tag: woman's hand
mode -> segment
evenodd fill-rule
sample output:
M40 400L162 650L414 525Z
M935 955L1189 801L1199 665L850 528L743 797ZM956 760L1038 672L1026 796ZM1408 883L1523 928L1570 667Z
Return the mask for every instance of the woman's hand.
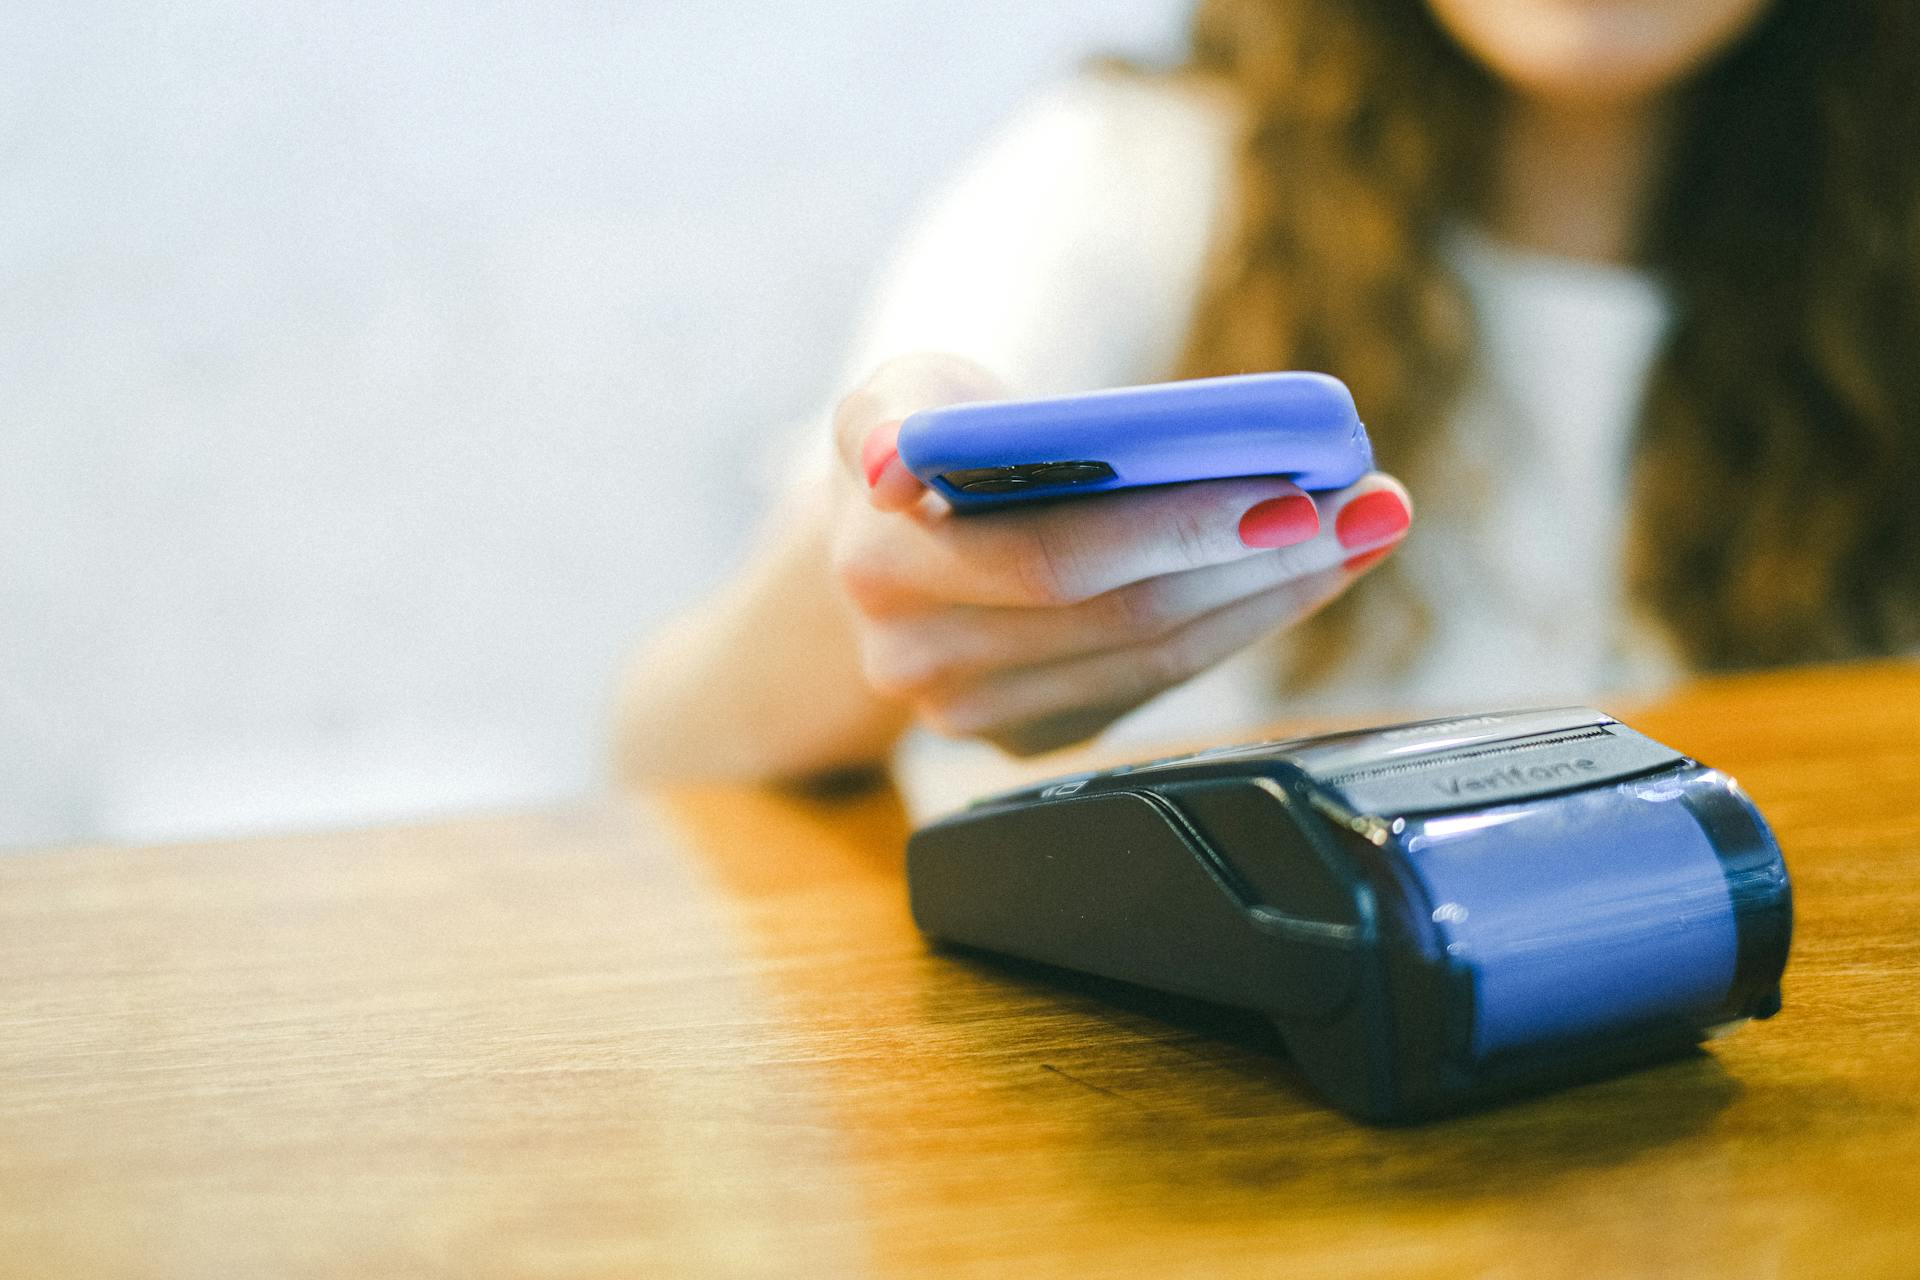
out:
M1400 483L1376 472L1344 490L1309 496L1284 478L1247 478L1148 488L961 518L906 471L893 447L902 419L921 408L1005 396L988 372L954 356L920 355L891 360L841 403L834 422L841 472L834 478L830 538L833 576L852 605L862 668L875 692L905 704L939 733L983 738L1022 755L1089 738L1124 713L1277 629L1292 626L1328 603L1400 541L1410 523L1410 504Z

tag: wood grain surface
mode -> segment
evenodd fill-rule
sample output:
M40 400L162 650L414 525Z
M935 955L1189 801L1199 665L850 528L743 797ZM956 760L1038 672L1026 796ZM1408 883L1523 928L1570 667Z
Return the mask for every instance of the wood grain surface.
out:
M1628 714L1634 726L1738 775L1778 829L1795 881L1799 923L1783 1013L1687 1060L1469 1117L1399 1131L1361 1128L1312 1100L1256 1021L927 951L907 918L899 860L905 820L885 793L832 803L739 788L636 795L571 812L189 847L76 849L0 857L0 1276L1476 1276L1916 1276L1920 1262L1920 666L1816 670L1703 683Z

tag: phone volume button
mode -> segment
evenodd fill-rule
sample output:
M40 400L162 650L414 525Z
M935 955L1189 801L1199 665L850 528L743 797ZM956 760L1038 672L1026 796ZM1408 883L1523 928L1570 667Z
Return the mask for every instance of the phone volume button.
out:
M1047 484L1083 484L1111 478L1116 474L1107 463L1095 461L1073 461L1046 466L1036 470L1033 477L1036 481Z

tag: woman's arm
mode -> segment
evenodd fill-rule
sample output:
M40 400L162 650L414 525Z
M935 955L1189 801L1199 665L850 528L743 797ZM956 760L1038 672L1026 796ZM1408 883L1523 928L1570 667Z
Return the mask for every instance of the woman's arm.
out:
M647 644L630 665L621 692L617 749L621 774L628 777L716 776L759 779L807 777L880 761L906 720L906 709L873 693L861 671L852 618L844 598L832 587L828 553L831 516L825 493L794 494L769 523L747 572Z
M907 701L877 692L863 662L862 618L841 585L838 558L849 528L869 509L864 461L857 454L876 425L897 423L920 408L1000 397L1005 391L997 376L956 356L920 355L890 360L840 403L833 418L836 457L792 489L761 528L747 567L737 579L641 649L631 664L622 689L617 750L622 775L629 777L709 776L798 779L879 763L912 715Z

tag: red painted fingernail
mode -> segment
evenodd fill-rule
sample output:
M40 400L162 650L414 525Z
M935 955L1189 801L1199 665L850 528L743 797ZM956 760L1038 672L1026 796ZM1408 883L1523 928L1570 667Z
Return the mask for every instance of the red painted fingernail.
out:
M1342 546L1350 548L1364 546L1397 537L1410 526L1410 513L1401 498L1391 490L1378 490L1359 496L1347 503L1336 518L1336 534Z
M1347 559L1343 566L1346 571L1356 573L1364 570L1391 554L1397 548L1394 544L1358 554Z
M1260 502L1243 514L1238 526L1239 536L1244 544L1254 548L1267 549L1291 546L1311 539L1319 530L1318 512L1310 499L1300 494Z
M897 427L891 428L883 424L868 435L862 446L861 455L862 469L869 487L876 485L885 468L897 455Z

